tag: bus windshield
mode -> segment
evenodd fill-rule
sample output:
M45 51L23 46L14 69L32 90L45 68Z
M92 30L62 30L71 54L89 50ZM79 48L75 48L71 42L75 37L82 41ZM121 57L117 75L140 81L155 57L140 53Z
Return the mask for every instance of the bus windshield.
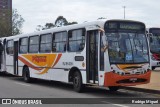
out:
M160 53L160 33L154 33L156 34L152 34L154 35L150 37L150 49L152 53Z
M143 34L139 33L124 33L118 32L120 33L106 33L108 43L109 47L108 49L109 55L110 63L114 64L117 63L148 63L149 61L149 54L148 49L146 36Z

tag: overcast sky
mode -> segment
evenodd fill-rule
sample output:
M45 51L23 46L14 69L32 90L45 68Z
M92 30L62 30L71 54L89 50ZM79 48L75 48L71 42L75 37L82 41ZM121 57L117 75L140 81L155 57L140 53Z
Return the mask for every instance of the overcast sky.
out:
M19 14L21 14L25 21L23 28L23 33L27 33L35 31L37 25L43 25L48 22L54 23L57 17L61 15L65 17L68 21L77 21L78 23L82 23L85 21L93 21L100 17L104 17L108 19L123 19L124 17L124 13L123 6L126 6L126 19L141 21L146 23L147 27L160 27L160 0L12 0L13 2L13 8L18 10Z

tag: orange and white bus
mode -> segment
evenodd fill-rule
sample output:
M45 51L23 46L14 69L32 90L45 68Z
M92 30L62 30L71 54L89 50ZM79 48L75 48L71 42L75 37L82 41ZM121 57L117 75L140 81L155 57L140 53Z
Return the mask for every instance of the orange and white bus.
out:
M6 61L6 71L9 73L20 76L23 76L26 82L30 82L32 78L36 78L40 79L49 80L59 81L69 83L73 83L74 90L78 92L82 90L84 86L89 85L96 85L100 87L108 87L112 91L117 91L120 86L131 86L149 83L151 74L149 62L149 49L146 34L146 28L144 23L135 21L125 20L109 20L105 21L86 22L86 23L60 27L28 34L24 34L15 36L7 37L5 40L5 49L6 53L5 57Z
M147 31L149 41L150 49L150 56L151 68L153 71L156 67L160 67L160 28L155 28L157 27L153 28L148 28Z

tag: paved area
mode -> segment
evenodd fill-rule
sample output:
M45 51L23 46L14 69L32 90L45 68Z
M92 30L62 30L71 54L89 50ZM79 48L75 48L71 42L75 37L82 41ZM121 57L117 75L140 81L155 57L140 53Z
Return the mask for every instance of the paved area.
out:
M149 84L139 85L134 87L148 89L155 90L159 90L160 92L160 68L159 68L153 71L152 72L151 76L151 80Z
M85 107L107 107L105 106L112 107L150 107L151 105L148 104L146 105L118 103L118 105L115 99L118 98L122 101L126 100L124 98L128 99L141 98L156 98L156 99L160 98L160 95L147 93L143 92L139 92L131 90L120 89L119 91L115 92L111 92L106 89L102 89L90 88L91 87L86 88L85 92L83 93L78 93L73 91L72 89L72 85L70 85L58 82L53 82L40 80L36 81L36 80L32 83L25 83L22 78L9 75L1 75L0 78L0 98L87 98L91 99L98 98L109 98L105 100L103 99L100 104L92 105L94 104L78 105L63 105L66 107ZM44 107L44 105L40 106L38 105L35 107ZM159 105L152 105L152 106L157 107L159 107ZM58 105L56 106L62 107L62 105ZM17 106L18 105L14 106L17 107Z

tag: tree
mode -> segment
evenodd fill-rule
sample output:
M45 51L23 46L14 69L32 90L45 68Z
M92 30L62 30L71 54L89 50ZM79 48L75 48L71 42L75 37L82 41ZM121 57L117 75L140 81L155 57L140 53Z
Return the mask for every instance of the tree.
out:
M68 22L67 26L68 25L79 24L76 22Z
M68 24L68 21L66 20L67 19L62 16L58 16L58 17L55 22L56 27L60 27L65 26Z
M78 23L74 21L75 22L68 22L67 19L62 16L58 16L55 22L55 24L51 23L47 23L43 26L44 25L38 25L36 29L38 31L39 31L52 28L57 27L65 26L69 25L78 24Z
M107 18L101 17L96 20L106 19Z
M22 33L21 30L22 26L24 22L24 20L20 14L17 13L19 12L15 9L13 9L12 13L8 10L6 10L5 14L6 12L6 17L0 18L0 36L3 37L15 35ZM11 18L13 19L10 19Z
M55 23L56 27L60 27L69 25L78 24L77 22L68 22L67 19L62 16L60 16L56 19Z
M12 35L15 35L23 33L22 32L22 27L25 20L24 20L20 14L19 15L17 9L13 9L12 14Z
M56 26L52 23L46 23L45 25L45 29L55 28L54 27Z
M36 30L39 31L47 29L54 28L56 26L52 23L46 23L44 26L40 25L37 26Z

